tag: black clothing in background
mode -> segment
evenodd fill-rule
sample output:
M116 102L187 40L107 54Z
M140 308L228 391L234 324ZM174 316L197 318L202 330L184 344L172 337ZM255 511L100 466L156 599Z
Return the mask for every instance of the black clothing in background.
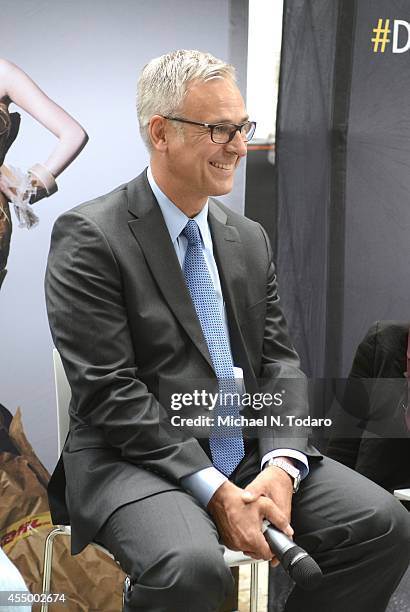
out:
M410 488L410 439L406 432L404 420L404 409L407 398L405 373L407 365L406 356L409 328L408 322L383 321L374 324L358 347L349 377L344 398L344 412L339 416L342 420L348 413L362 419L364 433L362 438L348 438L335 437L330 440L327 452L328 456L350 467L390 491L400 488ZM386 422L390 431L396 437L389 437L389 432L383 438L383 431L378 431L376 437L366 437L366 429L374 436L377 423ZM383 419L383 414L391 414L391 419ZM389 379L384 385L380 379Z

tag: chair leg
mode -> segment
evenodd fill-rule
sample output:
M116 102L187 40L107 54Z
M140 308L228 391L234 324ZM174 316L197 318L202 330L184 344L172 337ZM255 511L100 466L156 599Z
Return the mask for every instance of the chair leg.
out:
M125 600L125 596L128 591L131 590L131 581L129 576L127 575L124 581L124 583L122 595L122 609L124 609Z
M251 563L250 591L250 612L257 612L258 602L258 563Z
M68 535L63 528L57 527L48 534L45 543L43 569L42 594L48 594L50 590L51 574L52 566L53 546L54 540L57 535ZM41 612L48 612L49 603L46 601L41 604Z

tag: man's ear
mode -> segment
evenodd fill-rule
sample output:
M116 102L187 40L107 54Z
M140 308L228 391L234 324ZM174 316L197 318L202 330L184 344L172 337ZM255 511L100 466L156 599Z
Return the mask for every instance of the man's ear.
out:
M158 115L153 115L150 120L148 128L152 146L156 151L162 152L166 151L168 146L168 142L166 126L166 120L162 116Z

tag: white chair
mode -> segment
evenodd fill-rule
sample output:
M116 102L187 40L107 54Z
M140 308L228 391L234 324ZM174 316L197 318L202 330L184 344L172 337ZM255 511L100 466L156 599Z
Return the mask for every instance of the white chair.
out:
M71 397L71 390L58 352L55 348L53 351L54 373L56 396L57 413L58 435L58 454L61 453L69 428L69 415L68 410ZM258 564L264 561L257 561L241 553L225 548L224 559L229 567L233 567L250 564L251 573L250 578L250 612L257 612L258 602ZM51 580L52 564L53 545L55 537L59 535L71 536L71 527L63 525L58 525L49 533L46 539L44 555L43 578L42 593L49 593ZM95 543L90 544L100 550L112 558L114 558L108 550L101 546ZM46 602L41 605L41 612L47 612L49 604Z
M54 377L56 397L57 415L57 427L58 455L60 455L69 429L69 414L68 410L71 397L71 390L58 351L53 348ZM48 535L45 542L43 569L42 593L47 595L50 591L54 539L58 536L71 536L71 527L66 525L57 525ZM90 544L114 560L113 555L106 549L100 545L94 542ZM41 604L41 612L48 612L49 603L46 601ZM124 583L124 589L127 587Z
M410 488L406 488L408 489L400 489L394 490L394 496L398 499L404 501L410 501Z

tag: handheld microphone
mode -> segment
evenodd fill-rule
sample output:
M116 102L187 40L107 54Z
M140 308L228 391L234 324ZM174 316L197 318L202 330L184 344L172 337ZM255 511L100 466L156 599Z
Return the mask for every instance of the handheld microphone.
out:
M290 538L280 531L267 521L263 521L263 533L272 551L288 574L301 589L308 590L313 590L319 585L323 577L322 571L314 559L303 549L295 544Z

